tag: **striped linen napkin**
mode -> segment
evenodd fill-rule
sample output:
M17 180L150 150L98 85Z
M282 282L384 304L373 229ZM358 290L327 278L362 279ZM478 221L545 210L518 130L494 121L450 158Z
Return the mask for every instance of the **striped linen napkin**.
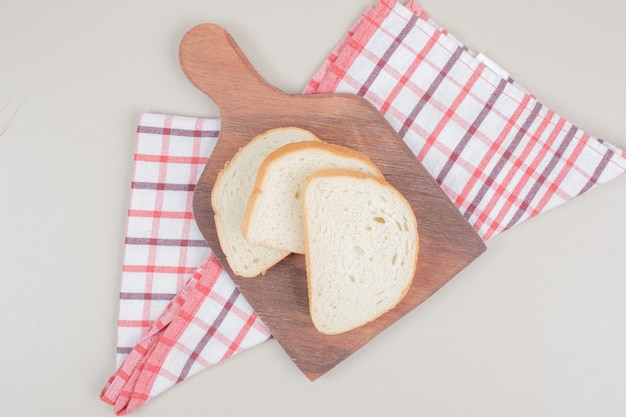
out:
M363 96L378 108L484 241L626 172L626 152L586 133L546 107L509 77L505 71L481 54L474 53L429 18L428 14L411 1L404 6L392 0L384 0L364 13L307 86L305 93L347 92ZM216 120L146 114L140 117L122 283L118 329L118 370L103 389L102 399L114 405L115 413L124 415L189 376L240 351L272 337L202 241L191 212L192 190L214 145L220 123Z

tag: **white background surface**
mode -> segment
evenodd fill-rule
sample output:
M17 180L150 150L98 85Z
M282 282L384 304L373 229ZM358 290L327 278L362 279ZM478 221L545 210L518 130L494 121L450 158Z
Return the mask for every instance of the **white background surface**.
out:
M0 416L113 416L112 408L98 399L100 389L114 371L118 293L137 115L143 111L195 116L218 116L216 108L184 78L177 61L177 45L184 32L197 23L214 22L226 26L264 78L287 93L299 93L338 41L373 0L300 2L285 0L110 2L0 0L0 169ZM318 381L310 383L272 340L186 380L133 413L137 416L483 416L625 416L626 410L626 175L489 241L487 252L431 299ZM547 105L591 133L626 149L626 24L626 5L623 1L509 0L423 0L420 4L437 21L472 49L484 52Z

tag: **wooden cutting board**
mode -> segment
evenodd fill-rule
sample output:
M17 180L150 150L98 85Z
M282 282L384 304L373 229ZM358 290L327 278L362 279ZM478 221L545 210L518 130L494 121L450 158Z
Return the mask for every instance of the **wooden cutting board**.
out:
M362 97L346 94L310 95L287 95L270 85L260 77L230 35L220 25L204 24L191 29L181 41L179 52L181 67L191 82L217 104L221 117L221 128L217 144L195 189L193 208L195 219L207 242L243 294L293 361L310 380L317 379L428 298L485 250L483 242L381 114ZM219 244L210 200L213 185L218 173L237 151L257 135L273 128L295 126L310 130L324 141L351 147L368 155L379 167L388 181L405 196L413 208L418 222L420 249L416 273L410 291L397 307L369 324L340 335L324 335L315 330L309 315L304 255L290 255L263 276L254 278L239 277L230 270Z

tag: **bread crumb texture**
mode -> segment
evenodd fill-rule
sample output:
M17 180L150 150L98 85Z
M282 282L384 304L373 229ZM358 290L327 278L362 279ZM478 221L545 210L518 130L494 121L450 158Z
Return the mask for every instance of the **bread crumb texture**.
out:
M322 333L333 334L342 333L372 321L397 305L409 289L414 275L419 248L417 224L412 208L400 193L382 179L343 171L323 171L312 176L307 183L304 203L310 312L315 327Z

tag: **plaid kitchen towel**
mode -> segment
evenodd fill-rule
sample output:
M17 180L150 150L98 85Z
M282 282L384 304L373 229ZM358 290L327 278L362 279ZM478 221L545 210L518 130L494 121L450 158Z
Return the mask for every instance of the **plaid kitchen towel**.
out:
M247 348L257 345L270 337L270 332L261 322L243 298L214 256L209 254L184 287L171 301L159 319L154 322L132 350L118 371L106 384L101 398L114 406L115 413L119 415L126 414L180 381Z
M482 54L474 53L429 18L428 14L411 1L405 6L390 0L384 0L365 12L306 87L305 93L347 92L361 95L376 106L484 240L618 176L626 171L626 152L584 132L542 104L508 76L506 72ZM192 189L212 149L220 125L214 120L145 114L140 118L132 197L120 300L118 361L121 366L102 392L102 399L115 405L116 414L125 414L186 377L238 351L266 340L270 335L210 253L194 223L191 208ZM218 300L215 307L204 309L204 304ZM137 196L143 201L134 207Z
M427 13L412 1L404 7L392 0L386 0L367 12L333 53L305 90L307 94L341 92L361 95L378 108L479 234L485 240L621 174L626 170L626 152L591 136L545 106L511 79L507 73L483 55L474 53L429 18Z
M142 114L139 119L125 248L119 306L117 359L118 371L110 378L101 394L102 400L113 405L116 415L127 414L150 398L199 371L238 352L268 339L271 333L254 312L208 248L193 219L192 204L194 187L214 147L219 129L219 120L148 114Z
M139 118L129 210L120 296L117 357L118 366L149 327L160 316L171 299L181 290L188 279L210 252L193 219L192 210L193 189L215 144L219 130L219 120L198 120L176 117L145 114Z

